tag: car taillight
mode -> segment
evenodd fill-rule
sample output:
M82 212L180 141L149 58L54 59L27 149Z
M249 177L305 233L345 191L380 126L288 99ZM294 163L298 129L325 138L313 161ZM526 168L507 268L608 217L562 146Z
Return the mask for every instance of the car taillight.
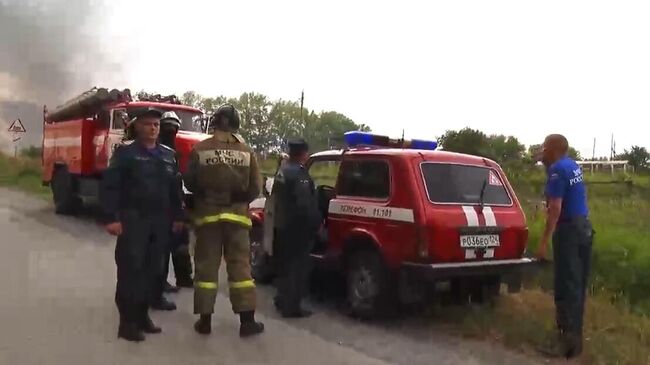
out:
M424 259L429 258L429 241L427 231L425 226L421 226L417 228L417 243L418 257Z

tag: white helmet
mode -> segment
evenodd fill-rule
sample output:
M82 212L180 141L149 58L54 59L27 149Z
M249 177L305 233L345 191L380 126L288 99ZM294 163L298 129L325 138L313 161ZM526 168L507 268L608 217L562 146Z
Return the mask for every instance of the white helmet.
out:
M176 128L180 129L181 123L180 119L174 111L166 111L168 112L164 112L160 120L161 125L168 124L174 125Z

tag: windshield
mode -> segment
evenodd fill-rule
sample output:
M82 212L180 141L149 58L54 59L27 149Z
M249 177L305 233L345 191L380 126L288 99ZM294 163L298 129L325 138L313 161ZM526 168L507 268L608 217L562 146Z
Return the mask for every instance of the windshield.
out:
M199 112L195 112L186 110L182 110L170 108L164 108L163 110L167 111L167 110L175 112L181 121L180 130L187 131L200 132L204 132L203 114ZM135 113L142 108L137 108L129 108L128 111L129 117L132 118Z
M176 113L181 120L181 125L180 130L189 131L199 132L203 132L201 120L202 114L183 110L175 110Z
M473 205L482 203L486 205L510 205L512 201L499 175L493 170L486 167L437 163L422 163L421 168L429 200L434 203L453 204L464 204Z

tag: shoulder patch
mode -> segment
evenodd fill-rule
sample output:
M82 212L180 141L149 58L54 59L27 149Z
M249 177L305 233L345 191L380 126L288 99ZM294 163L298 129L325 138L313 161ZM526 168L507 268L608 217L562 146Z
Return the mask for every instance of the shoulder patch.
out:
M245 141L241 135L237 133L234 133L232 134L235 139L236 139L238 143L240 143L244 144L245 142Z

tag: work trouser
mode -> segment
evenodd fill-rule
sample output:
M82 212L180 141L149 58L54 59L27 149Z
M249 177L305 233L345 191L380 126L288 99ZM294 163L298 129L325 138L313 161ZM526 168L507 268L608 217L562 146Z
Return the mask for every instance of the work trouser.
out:
M554 296L556 308L556 320L559 331L569 334L582 336L584 310L588 281L590 272L593 237L594 232L591 224L587 218L579 217L558 224L553 237L554 273Z
M189 245L189 232L186 228L182 231L178 233L169 232L169 244L165 248L163 254L163 270L161 274L154 284L152 291L152 301L156 302L161 300L163 296L165 286L167 283L169 272L170 255L171 255L174 267L175 275L177 282L192 282L191 273L192 267L187 245Z
M152 290L163 270L164 260L164 253L168 245L170 226L168 217L162 215L158 216L149 212L127 211L122 214L121 221L123 228L123 234L118 237L115 252L115 260L117 268L117 281L115 299L122 320L129 322L139 321L148 309L151 302Z
M196 229L196 245L194 254L195 270L194 314L213 314L218 286L218 275L222 256L225 259L229 285L229 294L232 308L235 313L254 311L256 307L256 300L255 285L251 275L250 260L249 228L237 223L222 222L199 225Z
M309 279L311 271L311 259L310 254L313 248L314 244L315 235L307 232L300 232L284 230L280 230L278 233L277 255L279 274L277 281L277 305L281 311L289 313L295 312L301 310L301 301L307 294L309 290Z

